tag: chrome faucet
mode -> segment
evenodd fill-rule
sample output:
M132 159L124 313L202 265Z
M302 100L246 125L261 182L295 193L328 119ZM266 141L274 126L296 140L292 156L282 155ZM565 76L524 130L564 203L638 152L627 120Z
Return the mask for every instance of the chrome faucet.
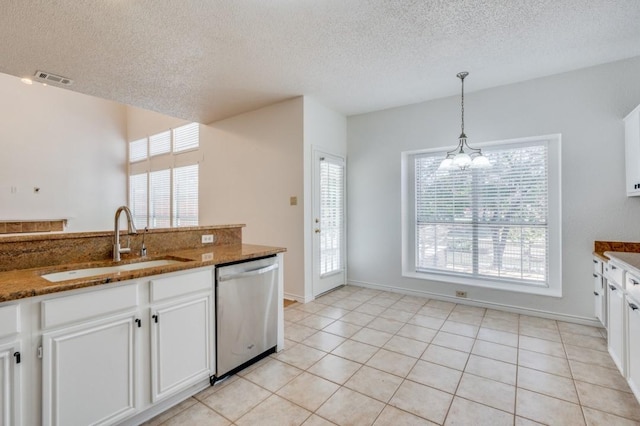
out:
M130 210L127 206L122 206L117 209L115 216L114 234L113 255L113 259L116 263L121 260L121 254L131 252L131 247L121 248L120 245L120 237L119 220L121 212L124 211L127 217L128 229L128 234L133 235L138 234L134 224L132 214Z

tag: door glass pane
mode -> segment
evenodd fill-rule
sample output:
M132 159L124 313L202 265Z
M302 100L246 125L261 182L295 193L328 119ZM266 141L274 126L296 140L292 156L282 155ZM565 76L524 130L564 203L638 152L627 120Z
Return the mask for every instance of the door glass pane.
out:
M343 268L343 252L342 254L344 235L344 166L341 164L336 164L325 158L320 163L320 276L342 270Z

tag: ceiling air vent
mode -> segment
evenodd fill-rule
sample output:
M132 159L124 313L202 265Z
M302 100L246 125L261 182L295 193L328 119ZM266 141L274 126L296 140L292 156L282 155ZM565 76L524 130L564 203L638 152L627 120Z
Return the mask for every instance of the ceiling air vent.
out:
M37 71L35 74L36 78L44 82L49 82L57 84L65 85L67 86L73 84L73 80L69 79L69 78L50 73L41 71Z

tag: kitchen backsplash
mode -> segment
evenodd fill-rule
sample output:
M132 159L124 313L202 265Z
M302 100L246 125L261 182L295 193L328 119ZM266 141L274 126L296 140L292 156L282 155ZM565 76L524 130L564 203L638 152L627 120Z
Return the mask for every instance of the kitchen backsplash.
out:
M109 260L112 256L114 231L94 232L46 234L0 236L0 271L41 267L70 263L74 263ZM144 238L148 256L156 255L171 251L198 248L208 245L242 244L242 225L226 225L222 226L205 226L178 228L149 229ZM142 244L144 232L139 230L139 234L129 237L133 254L123 255L123 260L138 256ZM215 241L211 244L202 245L202 235L213 235ZM128 245L129 236L122 232L120 240L124 248Z
M35 221L0 221L0 234L30 233L47 232L56 232L64 230L65 220L39 220Z

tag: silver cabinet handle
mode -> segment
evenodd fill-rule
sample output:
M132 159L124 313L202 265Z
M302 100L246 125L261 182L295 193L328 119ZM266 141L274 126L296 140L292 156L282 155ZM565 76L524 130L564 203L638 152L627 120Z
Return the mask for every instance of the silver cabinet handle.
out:
M613 270L617 269L617 267L613 265L612 265L609 267Z
M271 265L257 269L252 270L235 274L220 276L218 277L218 281L221 282L236 279L259 275L273 270L278 269L279 265L276 263Z
M612 291L616 291L617 289L615 286L610 284L609 287Z
M632 311L638 310L638 306L632 303L629 303L629 307L633 310Z
M639 285L640 283L636 280L631 278L630 280L634 286L637 285Z

